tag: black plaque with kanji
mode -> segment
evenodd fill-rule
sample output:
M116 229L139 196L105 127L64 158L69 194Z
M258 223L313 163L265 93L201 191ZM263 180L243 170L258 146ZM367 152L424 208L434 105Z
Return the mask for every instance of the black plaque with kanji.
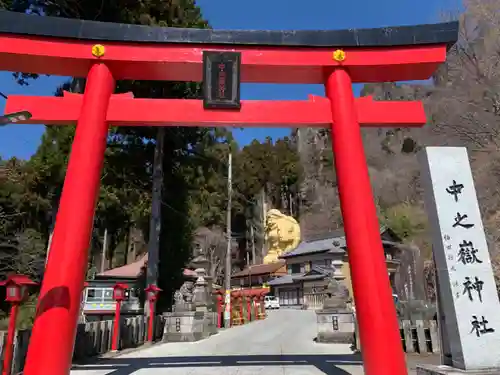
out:
M237 52L227 52L203 51L203 80L204 102L204 108L209 109L241 109L240 96L240 88L241 84L240 79L241 53Z

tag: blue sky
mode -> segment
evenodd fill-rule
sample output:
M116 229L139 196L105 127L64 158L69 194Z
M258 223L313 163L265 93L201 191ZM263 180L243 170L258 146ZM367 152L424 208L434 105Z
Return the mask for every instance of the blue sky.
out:
M442 12L456 7L457 0L355 0L351 1L317 0L306 1L296 0L198 0L197 3L202 9L204 16L215 29L337 29L391 26L438 22ZM44 131L44 126L24 125L10 125L0 129L0 157L5 158L16 157L27 159L34 153L39 144L40 138ZM242 89L242 99L306 99L309 94L324 95L323 87L319 85L285 85L263 84L243 84ZM52 95L58 85L65 81L65 77L42 77L25 87L17 86L9 72L0 72L0 91L6 94L41 95ZM263 140L267 135L274 139L289 134L289 129L252 129L234 130L238 143L243 146L254 139ZM3 113L5 101L0 98L0 113Z

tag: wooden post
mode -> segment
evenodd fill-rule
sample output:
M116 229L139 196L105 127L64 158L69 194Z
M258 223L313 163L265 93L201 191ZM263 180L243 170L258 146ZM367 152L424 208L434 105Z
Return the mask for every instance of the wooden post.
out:
M120 325L121 305L121 301L116 301L115 313L114 324L112 340L112 351L117 351L119 348Z
M241 324L243 324L245 323L244 310L244 297L242 293L239 297L240 316Z
M11 307L8 326L7 340L4 352L2 375L10 375L12 367L12 363L14 347L14 342L16 334L16 323L19 305L19 302L12 302Z
M409 320L404 320L403 319L402 324L403 333L406 345L406 353L412 353L416 350L413 339L411 323Z
M222 322L223 303L223 298L221 295L217 295L217 328L221 328Z
M250 322L251 322L251 297L249 293L252 290L248 290L245 297L247 305L247 321Z

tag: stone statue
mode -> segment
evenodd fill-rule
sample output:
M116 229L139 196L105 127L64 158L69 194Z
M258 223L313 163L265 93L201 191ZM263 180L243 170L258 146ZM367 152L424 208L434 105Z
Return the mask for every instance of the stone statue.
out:
M174 302L173 311L179 312L192 310L193 306L192 305L193 299L194 281L185 281L181 287L174 294Z
M350 299L349 292L347 288L342 281L331 278L326 288L326 292L328 296L323 303L323 309L315 311L317 316L317 327L318 331L317 338L317 342L332 343L347 343L352 344L354 340L355 325L353 312L348 308L347 303Z
M300 242L300 227L297 221L293 217L285 215L276 209L272 209L267 212L266 219L265 239L268 250L267 254L264 258L263 263L266 264L272 263L278 261L279 256L296 248Z
M194 286L194 282L192 281L185 281L179 290L180 293L182 297L182 302L185 303L191 303L193 299Z
M350 296L348 288L340 281L331 278L326 289L327 297L323 304L323 310L347 310L347 304L350 300Z
M178 305L184 303L184 299L182 294L178 289L174 294L174 301L175 305Z

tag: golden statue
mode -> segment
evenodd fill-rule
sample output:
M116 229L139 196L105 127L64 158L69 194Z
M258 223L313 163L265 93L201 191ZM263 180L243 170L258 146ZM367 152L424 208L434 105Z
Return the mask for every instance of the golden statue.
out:
M264 258L263 263L267 264L275 262L279 260L278 257L283 254L293 250L297 247L300 242L300 227L297 221L291 216L285 215L276 209L272 209L267 212L266 219L265 239L268 250L267 254Z

